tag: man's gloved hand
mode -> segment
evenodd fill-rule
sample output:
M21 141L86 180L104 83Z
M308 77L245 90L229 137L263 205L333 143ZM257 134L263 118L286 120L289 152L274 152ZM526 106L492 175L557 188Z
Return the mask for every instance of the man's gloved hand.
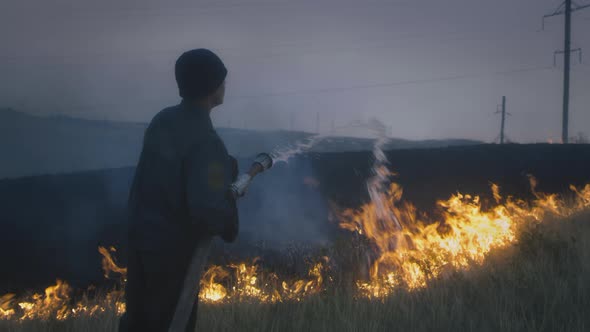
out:
M252 177L248 174L241 174L233 184L232 183L231 189L234 194L238 197L243 197L246 193L248 187L252 180Z

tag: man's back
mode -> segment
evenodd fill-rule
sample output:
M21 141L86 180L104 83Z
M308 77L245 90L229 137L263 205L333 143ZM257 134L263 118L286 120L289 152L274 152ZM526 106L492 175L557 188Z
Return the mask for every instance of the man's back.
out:
M173 246L177 247L194 242L203 230L198 228L191 216L187 194L190 173L195 171L187 168L198 168L198 164L218 161L221 179L226 186L229 182L228 175L227 150L213 128L208 113L202 110L188 107L182 103L162 110L154 117L145 133L143 147L131 190L129 199L130 227L130 241L132 246L140 250L163 249Z

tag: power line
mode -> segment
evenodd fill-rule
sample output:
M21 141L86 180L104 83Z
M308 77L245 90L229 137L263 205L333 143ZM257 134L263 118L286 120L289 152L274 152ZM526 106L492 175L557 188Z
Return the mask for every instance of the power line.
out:
M501 71L482 73L477 73L445 76L436 78L400 81L396 82L380 83L361 85L315 89L303 90L296 90L284 92L271 93L258 95L252 95L232 96L237 99L275 97L286 96L307 95L326 94L354 90L361 90L388 87L412 85L432 83L446 81L475 78L492 75L506 75L518 73L548 70L554 70L554 66L542 66L538 67L534 67L513 69Z
M512 69L485 73L478 73L457 75L428 79L410 80L386 83L380 83L361 85L328 88L290 91L255 95L237 95L233 96L229 95L225 98L229 100L240 99L250 99L289 96L306 95L316 95L333 93L337 93L342 91L361 90L411 85L427 84L445 81L457 80L475 78L493 75L507 75L521 73L550 70L555 70L554 66L546 66L544 67L533 67ZM84 109L95 109L101 107L112 107L120 106L120 104L107 104L106 103L84 106L80 105L76 106L72 106L69 108ZM155 103L168 102L168 100L149 100L148 102ZM136 103L125 103L125 105L131 105ZM145 102L141 102L143 105Z
M340 87L324 88L320 89L298 90L282 92L253 95L237 95L233 96L229 95L225 98L229 101L233 100L282 97L305 95L317 95L335 93L346 91L363 90L367 90L377 88L384 88L400 86L427 84L439 82L475 78L493 75L506 75L531 72L550 70L556 70L553 66L538 67L518 68L492 72L467 74L438 77L438 78L412 80L384 83L380 83ZM121 106L121 104L110 104L102 103L98 104L84 106L80 105L76 106L69 106L70 109L92 109L116 107ZM134 103L124 103L127 107L135 104L139 104L143 105L147 103L167 103L171 101L161 99L157 100L150 100Z
M567 1L562 2L559 7L551 13L543 16L542 19L542 29L544 29L545 25L545 19L560 15L567 14L569 7L569 10L570 14L576 11L584 9L590 7L590 4L586 4L580 5L572 1L569 1L569 5L568 6ZM571 7L573 3L574 7ZM589 19L585 19L583 20L587 20Z

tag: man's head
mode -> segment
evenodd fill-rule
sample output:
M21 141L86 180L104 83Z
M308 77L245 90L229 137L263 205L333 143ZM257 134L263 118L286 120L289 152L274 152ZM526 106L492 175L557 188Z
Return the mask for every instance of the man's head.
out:
M175 66L175 76L179 91L179 94L183 99L192 103L197 103L205 105L210 109L223 103L225 92L225 79L227 75L227 70L221 59L217 55L211 51L206 49L195 49L183 53L177 60Z

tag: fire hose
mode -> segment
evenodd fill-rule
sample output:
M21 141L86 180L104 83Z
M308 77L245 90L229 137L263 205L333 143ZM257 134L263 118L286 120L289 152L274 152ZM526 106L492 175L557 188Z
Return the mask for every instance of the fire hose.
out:
M193 306L198 296L200 288L199 284L208 258L212 237L206 237L199 242L193 252L192 258L184 280L182 289L169 330L169 332L184 332L186 328ZM243 196L255 176L272 167L273 160L270 154L262 153L255 158L254 162L247 173L241 174L233 184L229 188L231 195L236 199Z

